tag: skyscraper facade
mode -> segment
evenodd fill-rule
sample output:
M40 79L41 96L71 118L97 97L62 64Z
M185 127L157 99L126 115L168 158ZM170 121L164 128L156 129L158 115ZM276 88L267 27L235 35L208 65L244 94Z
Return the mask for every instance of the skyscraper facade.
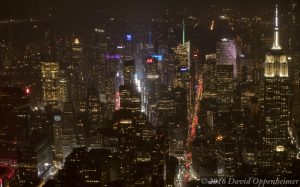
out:
M265 67L265 87L264 110L264 114L265 126L263 140L263 161L262 165L265 167L270 168L272 175L281 176L290 173L290 167L293 151L289 135L291 130L290 111L290 98L291 94L289 86L289 77L287 56L284 53L280 45L279 40L278 8L276 7L275 25L274 32L274 38L273 45L270 52L266 54Z
M42 62L41 64L42 84L43 95L43 99L46 105L57 106L60 99L60 95L59 72L59 67L58 63L54 62Z

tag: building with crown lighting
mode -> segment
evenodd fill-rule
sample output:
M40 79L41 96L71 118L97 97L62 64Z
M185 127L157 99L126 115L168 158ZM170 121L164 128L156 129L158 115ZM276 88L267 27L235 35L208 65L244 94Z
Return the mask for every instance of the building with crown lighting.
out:
M279 30L279 25L278 8L276 5L276 11L274 33L273 45L270 51L266 54L264 75L265 79L264 100L264 124L263 147L262 155L263 153L262 165L266 170L267 173L273 176L281 176L290 174L291 161L295 155L293 147L291 143L291 126L290 105L291 93L289 85L289 73L287 57L280 45Z

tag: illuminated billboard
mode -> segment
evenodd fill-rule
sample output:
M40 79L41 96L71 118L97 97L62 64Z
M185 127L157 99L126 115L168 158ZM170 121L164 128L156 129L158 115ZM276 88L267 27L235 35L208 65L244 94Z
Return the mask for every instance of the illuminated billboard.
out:
M159 77L159 75L152 75L151 74L147 75L147 78L150 79L158 79Z
M124 49L126 47L122 45L118 45L117 48L118 49Z
M180 67L179 70L179 72L188 72L189 70L189 68L187 67Z
M117 59L117 60L121 58L121 55L119 54L107 54L106 57L106 59Z
M151 56L159 61L162 61L163 60L163 56L158 54L154 54Z

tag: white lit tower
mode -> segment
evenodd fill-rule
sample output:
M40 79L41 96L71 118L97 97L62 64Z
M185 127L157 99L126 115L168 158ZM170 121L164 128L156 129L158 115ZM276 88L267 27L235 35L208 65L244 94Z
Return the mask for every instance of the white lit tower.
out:
M289 134L291 133L290 122L290 99L289 76L287 56L283 52L279 42L279 31L278 8L276 5L276 10L274 34L274 38L273 45L270 51L266 54L264 75L265 79L264 100L264 120L265 124L263 140L263 155L262 164L263 168L269 168L272 175L279 176L290 173L289 168L293 153Z

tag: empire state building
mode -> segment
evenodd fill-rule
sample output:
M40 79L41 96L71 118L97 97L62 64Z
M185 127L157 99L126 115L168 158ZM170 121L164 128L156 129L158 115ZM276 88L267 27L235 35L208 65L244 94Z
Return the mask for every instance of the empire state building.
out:
M276 5L274 36L273 46L270 51L266 54L265 65L265 70L264 74L265 78L264 112L264 124L265 124L263 140L262 164L263 168L267 168L267 173L273 176L280 176L290 174L290 164L293 156L292 147L289 134L290 130L290 99L289 76L287 56L284 53L280 45L279 38L279 27L278 8Z

